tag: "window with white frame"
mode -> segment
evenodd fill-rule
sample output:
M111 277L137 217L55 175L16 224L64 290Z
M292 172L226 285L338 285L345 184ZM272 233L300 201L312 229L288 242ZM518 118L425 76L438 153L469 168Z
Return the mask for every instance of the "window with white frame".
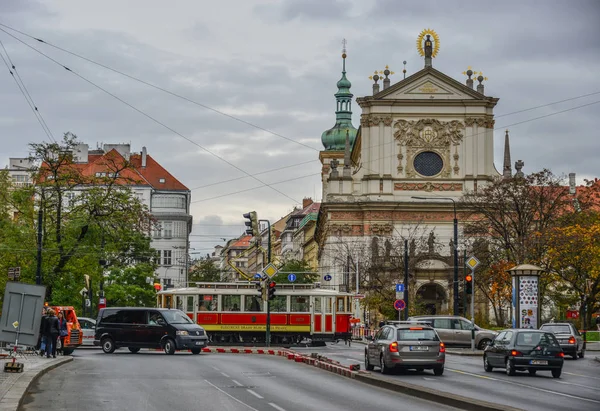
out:
M152 198L152 208L171 208L186 209L186 197L183 195L154 195Z
M165 238L172 238L173 236L173 222L171 221L164 221L162 224L162 230L163 228L162 237Z
M172 251L170 250L163 250L163 265L168 266L172 265Z
M160 265L161 261L161 250L156 250L156 253L154 257L154 262L156 265Z

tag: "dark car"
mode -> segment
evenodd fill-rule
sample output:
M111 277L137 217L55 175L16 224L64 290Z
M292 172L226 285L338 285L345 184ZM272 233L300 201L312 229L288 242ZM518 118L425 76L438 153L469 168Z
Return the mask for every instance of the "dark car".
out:
M176 350L188 349L194 354L199 354L209 341L204 329L195 323L183 312L175 309L139 308L125 307L127 308L107 308L101 309L98 315L95 332L94 345L100 345L105 353L111 353L121 347L127 347L132 353L136 353L142 348L155 348L164 349L166 354L174 354Z
M539 330L550 332L554 334L565 354L570 355L573 359L584 358L585 353L584 342L582 336L574 325L570 323L546 323L541 326Z
M515 371L528 371L530 375L535 375L537 371L551 371L553 378L560 378L564 361L564 353L561 348L553 333L540 330L522 329L509 329L503 331L485 348L483 359L485 372L490 372L495 368L505 368L507 375L515 375Z
M395 368L414 369L418 371L431 368L436 376L442 375L444 370L445 356L445 346L434 329L429 324L409 321L390 321L383 326L369 342L365 350L365 368L372 371L377 365L383 374L391 373Z

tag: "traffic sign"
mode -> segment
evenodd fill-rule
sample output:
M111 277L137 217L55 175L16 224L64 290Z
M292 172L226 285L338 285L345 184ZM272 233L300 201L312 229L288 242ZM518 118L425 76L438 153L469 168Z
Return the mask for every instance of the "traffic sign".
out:
M399 283L401 284L396 284L396 292L403 292L405 291L405 287L403 283Z
M330 281L332 280L332 276L328 274L323 277L324 281Z
M466 265L473 270L480 264L480 262L476 257L472 256L466 261Z
M88 289L84 287L80 290L79 294L83 296L84 294L88 292Z
M8 279L11 280L18 281L20 278L20 267L11 267L9 268L8 269Z
M296 279L297 278L295 274L292 273L288 275L288 279L290 282L294 282Z
M255 279L260 280L262 277L263 276L259 273L256 273L254 276Z
M365 297L365 295L363 294L356 294L352 297L355 299L364 299Z
M399 299L394 302L394 308L399 311L402 311L406 306L406 304L404 300Z
M267 264L262 271L264 274L270 278L277 274L278 270L272 263Z
M399 300L403 300L404 298L404 293L403 291L401 292L396 292L396 299Z
M106 304L106 298L101 297L100 299L99 297L99 304Z

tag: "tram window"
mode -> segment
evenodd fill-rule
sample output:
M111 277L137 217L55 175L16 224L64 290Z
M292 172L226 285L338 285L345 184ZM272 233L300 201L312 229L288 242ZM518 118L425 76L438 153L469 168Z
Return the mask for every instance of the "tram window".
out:
M245 311L259 312L263 311L263 301L261 297L260 299L260 296L249 295L245 295L247 296L244 296L245 302ZM273 306L271 302L271 309L273 312Z
M183 297L181 296L176 296L176 309L183 310Z
M309 305L309 297L307 296L292 296L291 299L291 312L310 312Z
M215 295L199 295L198 298L198 311L216 311L217 309L217 296Z
M273 300L271 300L270 304L270 308L271 312L286 312L287 310L287 296L275 296Z
M172 306L172 297L171 295L167 295L165 298L165 308L171 308Z
M314 313L322 313L321 298L322 297L315 297L314 304Z
M223 295L222 297L223 311L240 311L240 306L241 296L239 295Z
M330 298L324 297L323 300L324 308L324 312L327 313L332 313L332 304L333 306L332 298Z
M337 300L337 307L336 311L339 312L345 312L344 305L344 297L338 297Z
M187 302L186 311L189 312L193 312L194 308L194 297L192 296L187 296Z

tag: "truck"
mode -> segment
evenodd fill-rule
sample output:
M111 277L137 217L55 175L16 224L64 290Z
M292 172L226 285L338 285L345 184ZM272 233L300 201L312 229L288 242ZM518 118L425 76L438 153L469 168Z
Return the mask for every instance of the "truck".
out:
M70 355L78 346L82 345L83 339L83 333L79 323L73 306L50 306L55 312L57 316L59 312L63 313L64 317L67 321L67 329L68 333L64 340L64 346L63 348L61 340L59 337L57 344L57 349L62 349L64 355Z

